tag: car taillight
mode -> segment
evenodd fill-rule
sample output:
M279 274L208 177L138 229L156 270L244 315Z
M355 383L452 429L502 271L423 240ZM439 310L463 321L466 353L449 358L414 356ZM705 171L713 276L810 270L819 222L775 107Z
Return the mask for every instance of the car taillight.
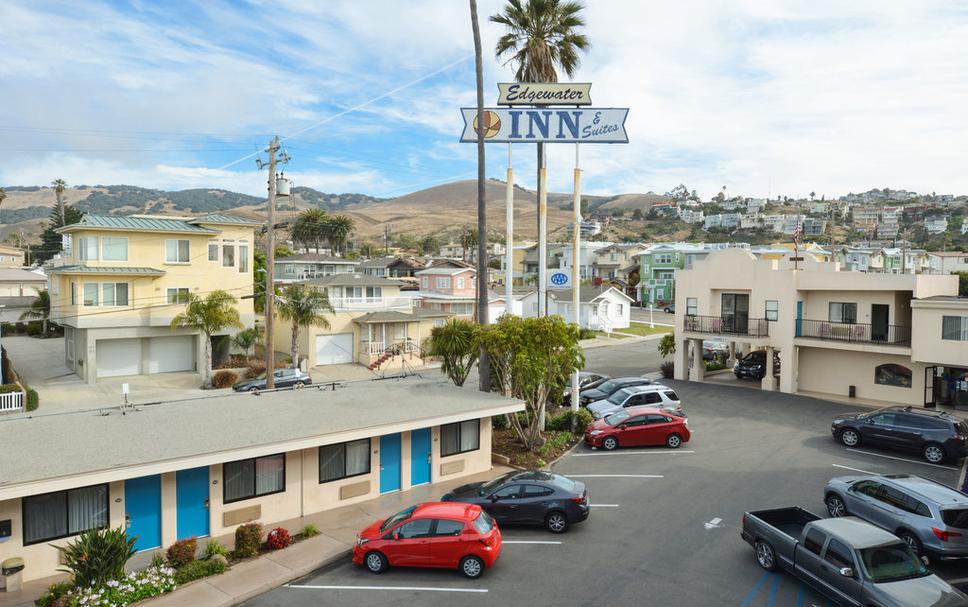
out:
M495 535L493 533L483 538L479 539L480 543L488 547L494 546L495 540Z
M949 531L945 531L936 528L932 528L933 532L938 539L942 541L947 541L952 538L958 537L962 537L963 533Z
M576 504L583 505L587 503L587 492L581 496L568 498L571 502Z

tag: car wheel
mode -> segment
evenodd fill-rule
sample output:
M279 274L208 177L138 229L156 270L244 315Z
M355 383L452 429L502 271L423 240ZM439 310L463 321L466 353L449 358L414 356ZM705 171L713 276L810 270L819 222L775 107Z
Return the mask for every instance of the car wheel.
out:
M896 534L916 555L921 556L923 553L923 547L921 542L912 532L905 530L901 530Z
M929 444L924 447L922 452L924 459L928 461L929 463L938 464L945 460L945 453L942 446L935 444Z
M466 578L475 579L480 578L484 571L484 563L478 556L465 556L460 562L460 571Z
M855 447L859 445L861 441L859 433L855 430L851 429L844 429L840 435L840 439L843 444L848 447Z
M757 540L754 545L757 561L760 566L764 569L771 572L777 570L777 565L775 556L775 552L771 544L765 541Z
M545 519L545 528L552 533L564 533L568 528L568 520L562 512L555 511L548 514Z
M825 501L828 512L833 518L849 516L846 506L840 496L834 494L830 494Z
M301 381L297 381L294 385L294 389L301 389L306 385Z
M610 451L616 449L618 446L618 440L614 437L610 436L605 438L602 442L602 447L606 450Z
M379 574L387 570L389 565L387 558L382 553L375 551L366 554L364 558L364 562L367 569L372 573Z
M676 449L681 446L682 442L682 437L678 434L674 433L667 436L666 441L666 446L671 449Z
M259 388L254 386L248 389L248 392L253 393L257 393L259 392Z

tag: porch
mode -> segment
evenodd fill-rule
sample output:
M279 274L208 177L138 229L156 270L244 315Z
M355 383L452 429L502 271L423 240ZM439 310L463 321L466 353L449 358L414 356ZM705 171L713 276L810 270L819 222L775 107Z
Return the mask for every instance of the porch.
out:
M420 344L422 339L429 336L429 330L422 336L421 321L409 315L393 311L368 314L354 320L360 327L360 338L357 362L368 367L372 370L424 365Z

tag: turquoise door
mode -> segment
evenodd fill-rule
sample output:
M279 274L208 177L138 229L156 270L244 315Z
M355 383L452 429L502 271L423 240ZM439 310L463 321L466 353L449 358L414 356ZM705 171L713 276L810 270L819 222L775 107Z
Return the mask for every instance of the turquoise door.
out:
M411 485L414 486L429 483L431 479L431 432L430 428L426 428L411 431Z
M795 336L798 337L802 336L803 305L803 301L797 301L796 312L796 319Z
M125 506L127 530L128 535L138 537L134 547L139 551L160 547L161 543L161 479L159 475L125 480Z
M385 493L401 489L401 435L398 433L380 437L380 493Z
M178 540L209 535L209 467L200 467L192 469L176 471L177 536Z

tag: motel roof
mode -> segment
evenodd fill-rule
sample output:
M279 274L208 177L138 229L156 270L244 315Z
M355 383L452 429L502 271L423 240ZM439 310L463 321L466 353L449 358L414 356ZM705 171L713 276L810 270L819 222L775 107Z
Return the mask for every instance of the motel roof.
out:
M0 418L0 440L5 454L0 472L0 501L28 495L290 451L524 410L524 402L471 388L457 388L444 378L422 379L412 377L346 384L333 390L331 384L257 395L249 393L213 395L195 399L137 406L122 413L115 404L101 409L47 415L25 414Z

